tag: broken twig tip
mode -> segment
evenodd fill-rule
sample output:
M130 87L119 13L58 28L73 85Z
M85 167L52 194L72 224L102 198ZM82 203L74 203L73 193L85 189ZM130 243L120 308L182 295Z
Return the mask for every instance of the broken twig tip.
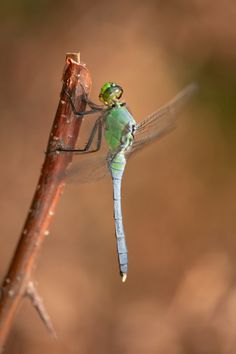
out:
M78 52L70 52L72 53L67 53L66 56L66 60L71 63L74 61L74 62L79 63L80 63L80 53Z

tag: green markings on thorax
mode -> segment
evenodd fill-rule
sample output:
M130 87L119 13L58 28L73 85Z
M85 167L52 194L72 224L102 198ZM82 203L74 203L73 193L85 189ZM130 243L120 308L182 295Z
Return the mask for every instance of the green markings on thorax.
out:
M126 107L118 106L108 110L105 116L105 138L108 145L112 153L113 152L119 151L121 146L125 150L132 143L133 137L129 129L127 129L131 124L135 125L136 123L134 119Z

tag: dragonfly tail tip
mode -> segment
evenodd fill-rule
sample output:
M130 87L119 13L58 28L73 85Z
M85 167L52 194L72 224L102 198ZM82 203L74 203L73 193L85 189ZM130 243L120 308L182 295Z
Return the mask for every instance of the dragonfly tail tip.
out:
M123 284L126 280L127 278L127 273L123 273L121 274L122 280Z

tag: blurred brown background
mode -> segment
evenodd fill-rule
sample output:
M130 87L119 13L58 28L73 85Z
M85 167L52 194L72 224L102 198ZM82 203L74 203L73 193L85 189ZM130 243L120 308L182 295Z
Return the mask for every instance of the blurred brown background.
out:
M24 302L14 323L6 350L6 354L65 354L203 354L235 353L236 349L236 201L235 114L236 62L236 6L234 1L207 0L151 1L94 1L14 0L1 2L0 58L1 114L0 124L1 160L0 277L4 276L16 245L37 181L49 133L58 102L61 85L60 81L66 52L80 51L82 60L87 63L93 78L92 100L96 101L100 86L107 81L116 81L124 87L126 100L138 121L175 95L187 82L196 81L200 84L200 93L185 110L176 130L132 159L128 164L123 186L123 212L129 251L129 275L126 283L122 285L118 272L114 234L111 181L107 180L87 185L67 186L56 213L49 237L45 242L35 275L39 289L58 333L58 341L51 339L28 301Z

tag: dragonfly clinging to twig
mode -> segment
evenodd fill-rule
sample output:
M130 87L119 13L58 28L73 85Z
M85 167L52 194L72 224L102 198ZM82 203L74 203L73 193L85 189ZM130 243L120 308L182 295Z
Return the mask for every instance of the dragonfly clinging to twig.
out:
M83 112L77 112L74 103L73 98L67 93L70 100L73 112L76 116L91 115L89 114L100 113L92 129L87 143L83 149L68 149L65 147L58 148L58 151L79 153L89 153L96 152L101 148L102 134L104 130L105 139L109 149L107 156L93 160L93 167L95 166L95 171L100 171L101 176L105 175L105 169L110 172L112 178L113 186L114 216L118 258L120 274L123 282L126 280L128 269L128 255L122 218L121 199L121 188L122 178L125 168L127 159L131 154L158 139L163 135L170 131L175 127L176 115L182 105L190 98L197 88L195 84L191 84L186 87L173 99L168 103L137 124L127 107L125 102L120 101L123 93L122 87L113 82L107 82L102 87L100 93L99 98L103 105L97 105L84 96L90 110ZM93 169L93 173L87 175L87 180L90 181L97 178L96 174ZM85 168L88 172L90 164L85 161ZM77 169L83 173L83 164ZM95 148L91 148L95 140Z

